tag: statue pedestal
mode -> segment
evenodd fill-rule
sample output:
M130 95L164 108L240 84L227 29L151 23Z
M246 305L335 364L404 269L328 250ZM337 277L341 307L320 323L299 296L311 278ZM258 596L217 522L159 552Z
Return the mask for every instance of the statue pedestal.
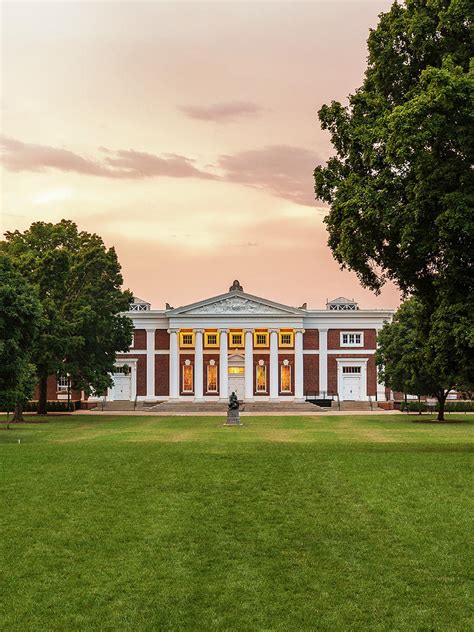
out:
M239 409L229 409L227 413L227 419L225 424L223 425L241 425L240 422L240 414Z

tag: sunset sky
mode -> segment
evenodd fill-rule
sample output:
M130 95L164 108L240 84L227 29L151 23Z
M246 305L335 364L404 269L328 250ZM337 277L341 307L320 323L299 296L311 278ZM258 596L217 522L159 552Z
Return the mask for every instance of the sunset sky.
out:
M176 306L225 292L236 277L248 292L296 306L306 301L310 307L323 309L326 299L342 295L359 300L361 307L395 307L399 293L391 286L378 297L361 288L354 273L341 272L332 258L323 221L326 209L314 199L312 170L332 154L328 135L320 130L316 110L333 99L342 101L361 84L366 63L368 30L377 24L377 15L390 7L391 0L347 1L330 0L326 2L33 2L15 2L2 4L1 130L2 134L2 230L26 229L34 220L57 221L64 217L76 221L81 229L97 232L118 251L127 287L159 309L167 302Z

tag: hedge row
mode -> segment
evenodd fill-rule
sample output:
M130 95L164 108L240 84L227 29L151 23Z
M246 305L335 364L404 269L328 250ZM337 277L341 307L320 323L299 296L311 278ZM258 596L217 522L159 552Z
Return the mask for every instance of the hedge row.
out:
M438 403L428 404L425 402L411 401L406 402L401 402L400 410L406 412L428 412L438 412ZM474 412L474 401L450 401L445 403L445 412Z
M80 408L80 401L72 401L68 403L67 401L48 401L46 408L48 412L71 412ZM28 402L24 405L23 410L25 412L37 412L38 406L38 402ZM6 407L0 407L0 411L5 412L12 412L11 410L7 411Z

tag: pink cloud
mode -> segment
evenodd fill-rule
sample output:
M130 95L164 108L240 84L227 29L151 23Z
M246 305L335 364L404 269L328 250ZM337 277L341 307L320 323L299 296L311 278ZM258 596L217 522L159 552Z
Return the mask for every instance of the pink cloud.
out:
M261 114L264 110L261 106L250 102L231 101L229 102L218 103L206 106L197 106L193 105L181 106L179 109L191 118L208 121L212 121L220 123L232 122L243 117L253 116Z
M113 151L105 148L101 148L108 156L102 161L85 158L69 150L43 145L25 143L9 137L0 136L1 161L6 168L11 171L43 171L49 169L56 169L61 171L113 178L134 179L152 177L172 177L176 178L187 177L214 179L214 175L199 169L193 165L194 161L186 157L175 154L166 154L162 156L131 150L123 150Z
M289 200L298 204L311 206L315 205L315 196L313 190L313 172L316 165L321 163L321 159L312 151L304 148L285 145L276 145L253 150L249 150L227 155L221 155L217 164L225 173L224 180L243 184L267 191L278 197Z

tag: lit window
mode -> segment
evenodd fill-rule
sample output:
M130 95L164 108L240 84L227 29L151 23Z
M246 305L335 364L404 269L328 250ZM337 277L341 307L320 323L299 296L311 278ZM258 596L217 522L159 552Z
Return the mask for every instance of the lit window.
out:
M192 332L180 332L180 347L189 348L194 347L194 333Z
M183 392L193 392L193 366L190 364L185 364L183 367Z
M219 336L217 332L205 332L205 346L208 347L218 347L219 345Z
M231 338L231 345L229 345L233 348L239 347L243 347L243 336L242 332L231 332L230 336Z
M257 392L266 392L266 366L264 365L257 365L256 378L256 388Z
M291 367L288 365L281 365L281 392L291 392Z
M255 332L254 335L254 346L257 347L267 347L268 345L268 336L269 336L268 332Z
M228 368L228 374L231 375L243 375L244 373L244 367L230 366Z
M207 392L217 392L217 365L208 365L207 370Z
M363 346L363 332L341 332L341 338L340 340L341 346L351 347L359 347Z
M293 347L294 340L293 336L294 336L293 332L284 331L280 331L279 334L279 346L282 347Z

